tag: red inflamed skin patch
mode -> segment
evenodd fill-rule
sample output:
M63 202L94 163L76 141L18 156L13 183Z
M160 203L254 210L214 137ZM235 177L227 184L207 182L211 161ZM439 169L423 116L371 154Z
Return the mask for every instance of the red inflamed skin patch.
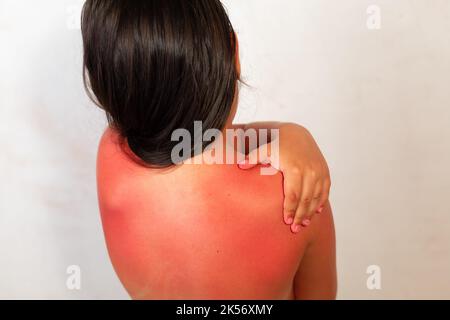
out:
M186 165L164 171L145 168L134 161L118 143L117 135L109 129L103 137L99 148L97 173L99 202L106 242L113 265L120 279L132 298L139 299L293 299L293 282L310 237L308 227L298 234L293 234L283 220L282 175L262 176L258 167L244 171L236 165Z

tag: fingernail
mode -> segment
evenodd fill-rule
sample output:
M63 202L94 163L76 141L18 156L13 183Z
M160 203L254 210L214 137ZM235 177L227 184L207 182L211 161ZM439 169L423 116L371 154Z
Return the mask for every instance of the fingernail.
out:
M301 229L301 227L302 226L298 225L293 226L295 225L292 226L292 231L295 233L299 233Z
M291 217L290 217L285 220L285 221L287 225L292 225L294 221L295 220Z
M308 227L311 223L312 222L308 219L307 219L303 221L302 224L304 227Z
M241 169L248 169L250 166L249 160L244 160L239 162L238 163L238 167Z
M319 212L319 214L323 212L324 208L322 205L317 211L318 214Z
M244 163L240 164L238 164L238 167L241 169L247 169L248 167L248 165Z

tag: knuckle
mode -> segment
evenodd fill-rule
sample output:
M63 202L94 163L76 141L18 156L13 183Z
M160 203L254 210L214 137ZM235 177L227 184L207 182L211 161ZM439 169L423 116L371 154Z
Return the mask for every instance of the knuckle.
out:
M294 175L298 176L302 174L302 171L300 167L296 166L295 166L291 169L291 173Z
M293 218L295 215L295 211L289 210L285 210L285 217L289 218Z
M296 205L291 203L289 203L284 206L284 211L287 213L285 214L294 215L297 209Z
M312 165L308 165L305 167L305 171L306 171L311 174L312 172L316 171L316 168Z
M298 202L298 197L295 192L289 192L286 194L286 198L288 202L294 203Z
M301 202L303 205L309 205L310 201L311 203L311 199L310 197L306 197L302 199Z

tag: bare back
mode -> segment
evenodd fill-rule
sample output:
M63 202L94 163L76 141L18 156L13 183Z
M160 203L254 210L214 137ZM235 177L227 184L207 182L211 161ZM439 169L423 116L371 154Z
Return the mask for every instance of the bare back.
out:
M243 171L232 165L184 165L168 171L161 171L144 168L130 159L118 143L117 135L111 130L107 130L101 141L98 158L98 192L104 230L109 253L116 272L132 298L137 299L263 299L332 298L335 288L325 293L320 282L327 282L325 286L333 286L334 236L330 208L315 218L311 226L294 235L283 221L283 210L282 175L262 176L259 170ZM314 257L321 254L330 255L329 261L321 261L329 266L318 266L314 261ZM316 295L309 296L306 290L313 291ZM316 280L317 288L313 287L312 279ZM312 257L307 261L303 261L303 257Z

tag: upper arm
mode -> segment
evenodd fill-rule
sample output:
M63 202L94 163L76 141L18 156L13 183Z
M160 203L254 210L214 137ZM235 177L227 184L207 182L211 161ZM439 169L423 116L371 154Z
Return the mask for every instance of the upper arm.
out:
M295 295L296 299L318 300L335 299L337 290L336 253L335 234L334 225L331 208L328 203L323 212L315 217L310 227L312 236L311 241L304 255L296 275L294 285Z

